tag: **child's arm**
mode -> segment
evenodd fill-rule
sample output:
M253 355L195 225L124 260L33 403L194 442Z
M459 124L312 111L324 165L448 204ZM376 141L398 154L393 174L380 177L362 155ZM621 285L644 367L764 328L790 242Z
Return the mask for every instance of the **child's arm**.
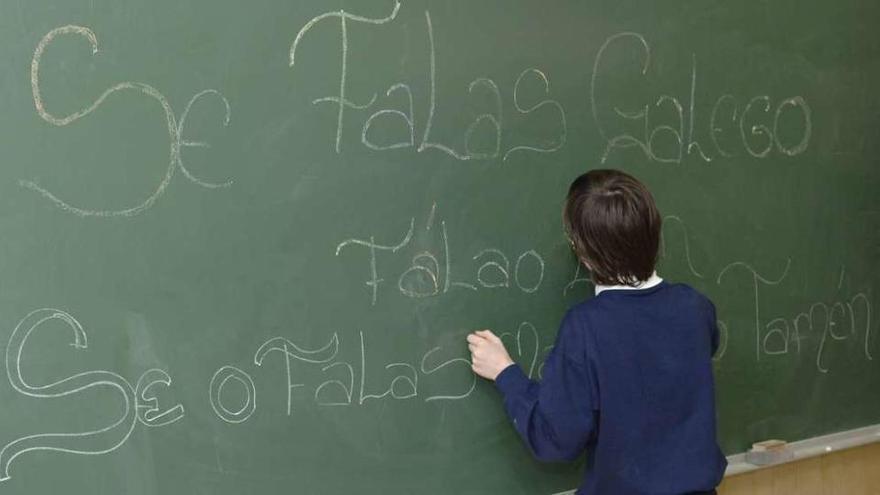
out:
M517 431L538 459L548 461L573 460L580 455L595 432L598 405L594 397L596 393L593 378L588 364L585 360L573 316L569 314L565 319L558 335L556 344L545 362L542 381L538 383L529 379L518 365L513 364L499 338L487 330L469 335L468 340L472 355L474 371L486 378L495 380L504 397L505 408Z

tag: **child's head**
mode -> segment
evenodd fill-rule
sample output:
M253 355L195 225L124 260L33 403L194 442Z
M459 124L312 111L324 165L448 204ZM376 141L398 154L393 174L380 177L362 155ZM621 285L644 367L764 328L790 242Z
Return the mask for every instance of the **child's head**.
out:
M605 285L635 285L650 278L654 271L657 260L662 220L650 191L634 177L618 170L594 170L580 176L571 183L564 210L564 226L575 253L591 272L594 283Z

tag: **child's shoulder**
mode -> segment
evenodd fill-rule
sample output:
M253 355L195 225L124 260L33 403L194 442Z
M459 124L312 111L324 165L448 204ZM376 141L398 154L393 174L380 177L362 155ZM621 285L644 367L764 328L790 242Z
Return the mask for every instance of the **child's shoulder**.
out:
M663 299L663 304L667 306L674 306L679 308L684 311L689 310L695 311L702 314L711 314L715 312L715 307L710 298L698 290L688 284L679 282L665 282L665 294L659 294Z
M714 310L714 304L705 294L685 283L664 281L661 286L647 294L658 303L663 305L690 306L696 309ZM648 301L642 298L616 297L607 297L593 296L570 307L567 313L576 317L583 317L593 313L613 309L619 309L621 304L644 304ZM643 290L637 290L632 293L625 291L618 291L618 294L626 296L634 294Z
M667 282L668 289L674 293L674 294L683 298L689 299L711 304L711 300L704 294L686 283L676 282Z
M689 305L699 310L711 313L715 313L715 307L710 298L698 290L685 283L673 283L669 285L670 289L674 291L674 297L678 298L681 304L688 306Z

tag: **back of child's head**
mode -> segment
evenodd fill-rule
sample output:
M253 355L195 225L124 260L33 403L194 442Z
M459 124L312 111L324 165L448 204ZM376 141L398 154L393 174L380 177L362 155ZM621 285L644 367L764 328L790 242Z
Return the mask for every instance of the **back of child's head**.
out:
M605 169L591 171L578 177L570 186L563 214L564 225L573 249L581 262L589 268L594 283L604 285L626 285L635 286L651 277L654 272L658 254L662 221L653 197L647 187L629 174L616 170Z

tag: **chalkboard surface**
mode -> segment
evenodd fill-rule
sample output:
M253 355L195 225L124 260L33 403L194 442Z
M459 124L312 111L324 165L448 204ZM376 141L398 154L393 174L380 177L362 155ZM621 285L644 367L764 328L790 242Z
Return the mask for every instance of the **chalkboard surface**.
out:
M508 424L494 389L470 374L464 336L477 327L500 331L528 373L537 379L564 309L592 293L561 232L561 201L571 179L592 167L619 167L639 176L653 189L665 217L661 275L708 293L717 304L723 343L716 359L721 441L727 454L769 437L793 440L880 422L880 341L877 328L880 273L880 170L877 165L880 68L877 2L565 1L207 1L3 0L0 4L0 342L5 343L5 377L0 383L0 491L7 494L175 494L343 494L547 494L577 486L581 467L534 463Z

